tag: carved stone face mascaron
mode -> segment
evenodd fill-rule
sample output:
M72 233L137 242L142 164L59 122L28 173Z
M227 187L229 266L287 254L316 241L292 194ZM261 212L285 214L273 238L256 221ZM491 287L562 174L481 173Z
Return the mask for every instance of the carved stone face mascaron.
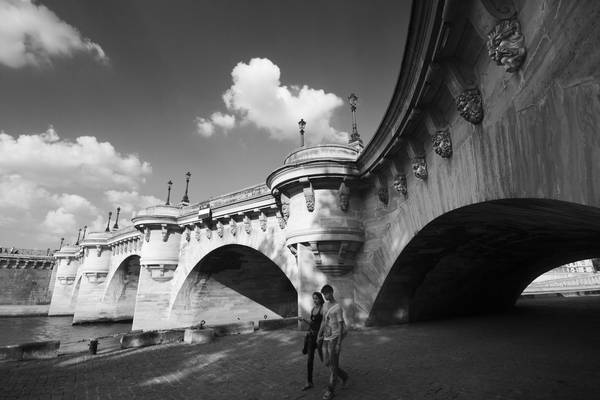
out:
M413 172L416 178L423 180L426 180L428 175L427 166L425 158L421 157L414 159L412 164Z
M450 158L453 152L451 140L449 130L445 130L443 131L437 131L432 137L432 141L434 150L437 154L443 158Z
M526 50L524 46L524 38L521 32L519 22L514 18L502 19L492 30L488 35L488 39L487 43L488 53L491 58L496 64L504 67L507 72L515 72L519 70L523 62L526 55Z
M483 118L483 111L481 94L478 89L467 89L456 98L456 103L457 109L462 117L469 122L473 124L478 124L482 122Z

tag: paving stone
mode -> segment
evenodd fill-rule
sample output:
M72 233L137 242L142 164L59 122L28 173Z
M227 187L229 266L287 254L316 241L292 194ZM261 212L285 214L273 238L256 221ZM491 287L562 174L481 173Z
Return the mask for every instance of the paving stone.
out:
M600 296L583 307L565 306L561 311L540 307L512 314L431 322L384 328L371 328L350 332L343 344L341 365L351 375L347 387L339 390L335 399L440 399L579 399L594 398L600 364ZM305 382L306 357L301 354L304 332L285 330L221 337L211 343L202 345L172 344L135 349L117 350L93 356L84 353L67 355L55 359L23 362L12 361L0 363L0 398L5 399L192 399L213 400L230 399L320 399L327 383L328 370L316 359L314 380L315 388L306 392L299 391Z

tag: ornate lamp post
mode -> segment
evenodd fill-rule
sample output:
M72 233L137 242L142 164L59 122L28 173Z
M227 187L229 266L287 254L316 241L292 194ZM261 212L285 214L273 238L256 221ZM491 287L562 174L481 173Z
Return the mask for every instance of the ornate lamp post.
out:
M299 128L300 132L300 147L304 147L304 135L306 123L302 118L298 123Z
M185 174L186 178L186 185L185 192L184 194L181 202L184 203L189 204L188 190L190 178L191 178L191 174L189 171Z
M112 211L109 211L108 216L108 220L107 225L105 231L106 232L110 232L110 223L112 215Z
M64 238L65 237L61 238L59 248L59 250L63 248L62 247L64 242Z
M173 183L170 179L167 184L168 184L168 194L167 199L165 205L170 205L170 200L171 188L173 184Z
M81 238L82 242L85 238L87 229L87 225L85 227L84 225L82 240Z
M78 235L75 245L79 245L81 232L82 230L83 229L79 228L78 233Z
M352 116L352 133L350 137L349 143L359 142L362 146L362 139L361 139L357 129L356 111L358 102L358 96L352 92L348 98L351 110Z
M116 219L114 224L113 227L114 230L118 230L119 229L118 222L119 217L120 213L120 207L117 207L116 211Z

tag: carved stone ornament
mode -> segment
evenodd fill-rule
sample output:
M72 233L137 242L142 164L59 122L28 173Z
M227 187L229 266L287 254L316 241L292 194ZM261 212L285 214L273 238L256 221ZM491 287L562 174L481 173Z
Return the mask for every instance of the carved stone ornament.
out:
M224 231L224 225L220 222L222 221L218 221L216 225L216 227L217 235L221 238L223 237Z
M338 197L340 209L345 212L348 210L349 206L350 194L350 190L348 186L343 182L342 182L338 191Z
M515 72L519 70L523 62L526 55L526 50L524 46L524 38L520 29L520 24L515 17L501 20L492 30L488 35L487 46L489 55L496 64L504 67L507 72Z
M102 247L100 245L96 245L96 253L97 257L100 257L102 252Z
M307 209L309 212L313 212L315 208L315 196L313 188L311 183L309 181L307 186L303 188L303 193L305 197L306 205Z
M173 278L177 265L159 264L161 265L145 265L146 269L150 272L151 279L158 282L165 282L169 281Z
M84 272L83 274L86 278L89 283L95 284L99 284L105 281L108 273L106 272Z
M210 227L208 225L206 228L206 236L208 240L209 238L209 241L212 237L212 231Z
M168 241L169 233L168 229L166 224L161 224L161 230L162 240L163 242L167 242Z
M231 218L229 223L230 227L230 231L233 237L234 235L234 238L237 234L238 228L236 221L232 218Z
M460 94L456 99L456 103L457 109L462 117L469 122L473 124L478 124L482 122L483 118L483 113L482 98L479 89L467 89Z
M199 226L197 224L194 229L195 237L196 241L200 241L201 237L201 230Z
M418 157L413 160L412 165L413 172L415 177L422 180L426 180L428 176L427 166L426 161L424 157Z
M286 223L285 219L280 212L276 212L276 216L280 229L284 229L286 225Z
M85 257L88 257L89 255L89 248L86 247L85 250Z
M245 229L246 234L250 234L251 232L251 221L250 219L246 214L243 219L244 231Z
M289 218L290 214L290 207L288 202L283 202L281 206L281 211L282 215L286 222Z
M141 251L143 243L141 239L139 238L138 237L137 244L138 242L137 250L140 251Z
M151 231L149 227L145 227L144 231L145 237L145 241L148 242L150 241Z
M449 130L448 129L444 130L438 131L431 136L434 150L437 154L443 158L450 158L453 153L452 143Z
M405 174L399 174L394 178L393 185L394 189L399 192L404 196L406 197L408 192L407 187L407 178Z
M74 282L76 277L74 276L58 276L57 279L60 285L72 285Z
M267 228L267 218L266 216L262 211L259 216L259 224L262 231L265 232Z

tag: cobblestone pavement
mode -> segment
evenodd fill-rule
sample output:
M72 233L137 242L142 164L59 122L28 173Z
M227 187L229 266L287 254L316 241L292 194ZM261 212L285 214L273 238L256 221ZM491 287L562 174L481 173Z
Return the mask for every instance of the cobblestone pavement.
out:
M530 300L523 301L517 310L509 314L458 319L352 331L343 345L341 364L351 375L347 387L338 391L335 399L595 399L600 368L600 297L585 298ZM0 399L320 399L327 380L327 370L316 360L315 388L307 392L299 391L304 383L305 357L301 355L303 333L291 329L220 338L208 345L173 344L134 350L110 350L96 356L80 354L62 356L53 360L0 363Z

